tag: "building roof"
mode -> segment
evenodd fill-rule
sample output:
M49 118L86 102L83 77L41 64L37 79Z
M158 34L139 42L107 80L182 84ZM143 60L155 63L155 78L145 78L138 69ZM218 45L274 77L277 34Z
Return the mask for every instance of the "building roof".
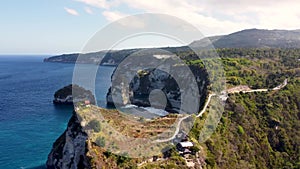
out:
M192 147L193 145L193 143L191 142L181 142L179 143L181 147Z

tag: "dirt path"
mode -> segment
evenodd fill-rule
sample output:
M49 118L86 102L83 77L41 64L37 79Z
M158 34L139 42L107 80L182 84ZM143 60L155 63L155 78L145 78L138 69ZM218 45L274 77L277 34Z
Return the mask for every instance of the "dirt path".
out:
M156 143L167 142L172 140L175 139L176 136L179 132L182 121L192 116L190 115L186 115L188 116L183 117L179 120L177 126L176 124L176 129L172 137L171 137L167 139L161 140L157 140L155 141ZM199 114L195 117L201 117L206 110L209 104L212 97L213 96L215 96L215 94L210 94L207 101L206 102L205 106L204 107L200 113L197 113Z
M283 83L276 87L272 89L251 89L248 87L242 86L244 87L240 88L234 87L238 90L230 90L229 88L230 93L237 93L241 92L245 93L260 92L265 92L275 90L279 90L286 86L288 82L286 78ZM179 120L177 126L176 124L176 129L172 137L171 137L167 139L159 140L153 141L157 143L167 142L173 140L179 132L182 121L192 116L190 115L186 115L188 116L183 117ZM215 94L209 94L208 98L205 105L202 110L196 117L200 117L205 113L208 106L210 102L212 97L217 95ZM243 90L240 90L241 89Z

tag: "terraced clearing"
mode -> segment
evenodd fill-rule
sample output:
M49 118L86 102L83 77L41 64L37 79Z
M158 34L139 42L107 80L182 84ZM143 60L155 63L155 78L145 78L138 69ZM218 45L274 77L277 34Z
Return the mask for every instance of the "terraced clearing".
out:
M170 114L164 117L161 117L150 120L124 113L118 111L114 109L109 110L94 106L90 107L81 107L79 111L77 111L84 121L90 121L96 119L103 125L109 125L113 127L118 132L124 135L136 138L146 138L150 137L155 136L164 132L168 133L169 132L173 133L175 129L176 120L184 115L174 114Z
M147 152L147 155L155 155L170 143L153 143L153 140L167 138L172 137L176 129L176 127L180 119L186 115L170 114L166 116L156 118L151 120L138 117L120 112L118 110L112 109L110 110L101 108L93 105L87 106L82 105L78 106L76 111L78 116L81 120L81 124L83 128L88 135L90 140L100 146L110 150L117 154L128 153L132 156L146 156L146 154L143 155L142 152ZM91 124L93 120L93 124Z

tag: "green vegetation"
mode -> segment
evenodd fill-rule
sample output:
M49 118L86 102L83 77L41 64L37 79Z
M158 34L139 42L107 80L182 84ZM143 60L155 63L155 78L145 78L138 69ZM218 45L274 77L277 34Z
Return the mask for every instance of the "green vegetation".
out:
M96 119L92 119L94 120L91 120L88 124L89 127L95 131L93 132L100 132L101 130L101 126L100 122Z
M213 80L218 81L216 74L218 74L218 61L221 62L226 74L226 82L228 88L239 85L248 85L252 88L273 88L279 85L286 79L290 82L282 90L265 92L230 94L225 106L225 111L213 135L203 143L196 143L203 127L205 120L209 120L208 116L209 112L205 113L202 117L196 119L193 127L189 134L189 139L193 141L197 145L191 149L194 152L201 152L200 157L204 156L205 166L202 162L204 168L300 168L300 112L300 49L218 49L217 51L221 58L217 61L210 58L209 56L214 54L210 51L204 51L200 53L205 59L199 61L193 52L179 51L179 56L184 59L190 67L205 67L209 66L211 70L215 70L215 72L208 72ZM143 164L140 168L187 168L185 161L173 148L168 152L165 160L148 163ZM122 120L115 121L114 117L122 118L121 116L110 112L105 119L110 119L109 123L115 126L127 126L127 128L120 127L124 133L128 133L136 137L141 137L143 134L136 123L132 123L132 125L122 124ZM114 155L105 156L106 163L111 159L116 162L115 166L109 167L124 168L136 168L144 159L136 160L124 157L124 159ZM99 146L104 139L100 137L97 138L96 142ZM221 89L222 83L218 83L214 87ZM141 122L145 119L137 119ZM167 122L173 122L173 120Z
M239 125L238 128L238 133L242 135L246 133L245 132L242 126Z
M105 147L105 138L103 137L98 137L95 142L96 142L97 145L101 147Z
M225 71L227 83L229 86L244 85L248 85L252 88L272 88L281 83L285 78L295 76L299 76L300 72L300 61L297 59L300 59L300 49L217 49L217 54L220 56L222 65ZM217 59L210 59L212 58L216 58L216 53L212 51L202 51L198 53L197 57L194 52L181 52L177 54L188 63L186 64L201 66L199 67L210 66L208 70L214 70L214 73L220 76L219 72L217 72L217 68L220 67ZM210 76L213 76L214 74L210 73ZM211 77L215 83L216 80ZM204 59L200 60L199 61L199 57Z
M137 73L140 78L145 76L149 74L149 71L145 70L138 70Z
M100 165L102 169L103 168L109 169L110 168L119 168L130 169L134 169L138 168L136 163L140 163L142 159L134 159L127 157L127 155L126 154L120 155L116 155L110 152L106 151L101 147L94 145L93 144L91 150L90 148L88 154L90 159L91 167L92 168L98 168Z
M163 156L164 154L165 160L163 161L158 161L150 163L148 163L140 167L141 169L145 169L162 168L166 169L181 168L179 169L184 168L182 169L188 168L185 161L178 153L175 147L176 146L169 146L165 148L168 150L166 151L162 150Z
M225 111L215 132L210 139L200 145L204 148L206 168L300 168L300 125L299 121L300 117L300 60L300 49L218 49L225 71L228 86L244 85L248 85L253 88L272 88L281 84L286 77L289 82L286 87L278 91L270 91L266 93L245 93L231 94L226 102ZM189 135L194 138L198 138L201 129L207 116L207 114L200 118L196 119L195 124Z
M182 157L176 156L164 161L152 163L150 163L144 166L140 167L142 169L151 169L155 168L170 169L178 168L181 169L188 169L188 167L187 167L185 162Z
M208 164L207 168L267 168L299 168L300 154L300 135L299 110L300 96L299 89L300 85L299 80L291 82L284 90L267 94L261 93L253 94L238 94L230 96L226 106L226 110L216 132L213 135L210 140L203 145L207 150L207 160Z
M88 100L92 103L90 104L95 104L95 98L91 91L87 90L82 87L79 86L75 84L71 84L69 85L64 87L55 92L54 97L54 102L60 102L56 100L59 99L65 99L69 96L72 96L75 101L75 99L83 101ZM72 98L71 100L73 101Z

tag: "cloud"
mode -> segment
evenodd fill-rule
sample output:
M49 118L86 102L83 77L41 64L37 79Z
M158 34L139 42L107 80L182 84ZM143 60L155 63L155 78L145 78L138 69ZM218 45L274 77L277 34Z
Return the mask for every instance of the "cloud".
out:
M85 7L84 9L86 13L91 14L93 14L94 13L92 9L88 7Z
M251 2L244 0L237 1L235 0L213 0L209 1L205 0L150 0L152 1L144 0L76 0L84 3L88 5L104 9L103 15L108 21L113 21L123 16L133 14L130 12L117 12L128 8L128 11L141 11L167 14L175 16L190 22L206 35L226 34L244 29L251 28L274 29L300 29L300 17L299 2L294 0L281 0L275 1L267 0L263 1L259 0L252 0Z
M167 14L175 16L188 22L194 25L202 32L207 35L220 34L229 33L243 29L249 27L250 25L246 23L240 22L236 23L228 20L222 19L208 15L205 10L205 6L200 5L196 5L190 1L174 0L166 0L162 1L156 0L151 1L129 0L122 0L130 7L136 9L141 9L147 12L154 12Z
M75 1L85 3L87 5L88 5L99 8L108 9L112 7L117 6L121 3L120 2L119 0L73 0Z
M117 20L126 16L127 16L127 15L118 11L105 11L103 12L102 13L102 14L107 20L112 22L113 21Z
M65 9L64 7L65 11L71 15L75 16L79 16L79 14L76 10L69 8L65 7Z

